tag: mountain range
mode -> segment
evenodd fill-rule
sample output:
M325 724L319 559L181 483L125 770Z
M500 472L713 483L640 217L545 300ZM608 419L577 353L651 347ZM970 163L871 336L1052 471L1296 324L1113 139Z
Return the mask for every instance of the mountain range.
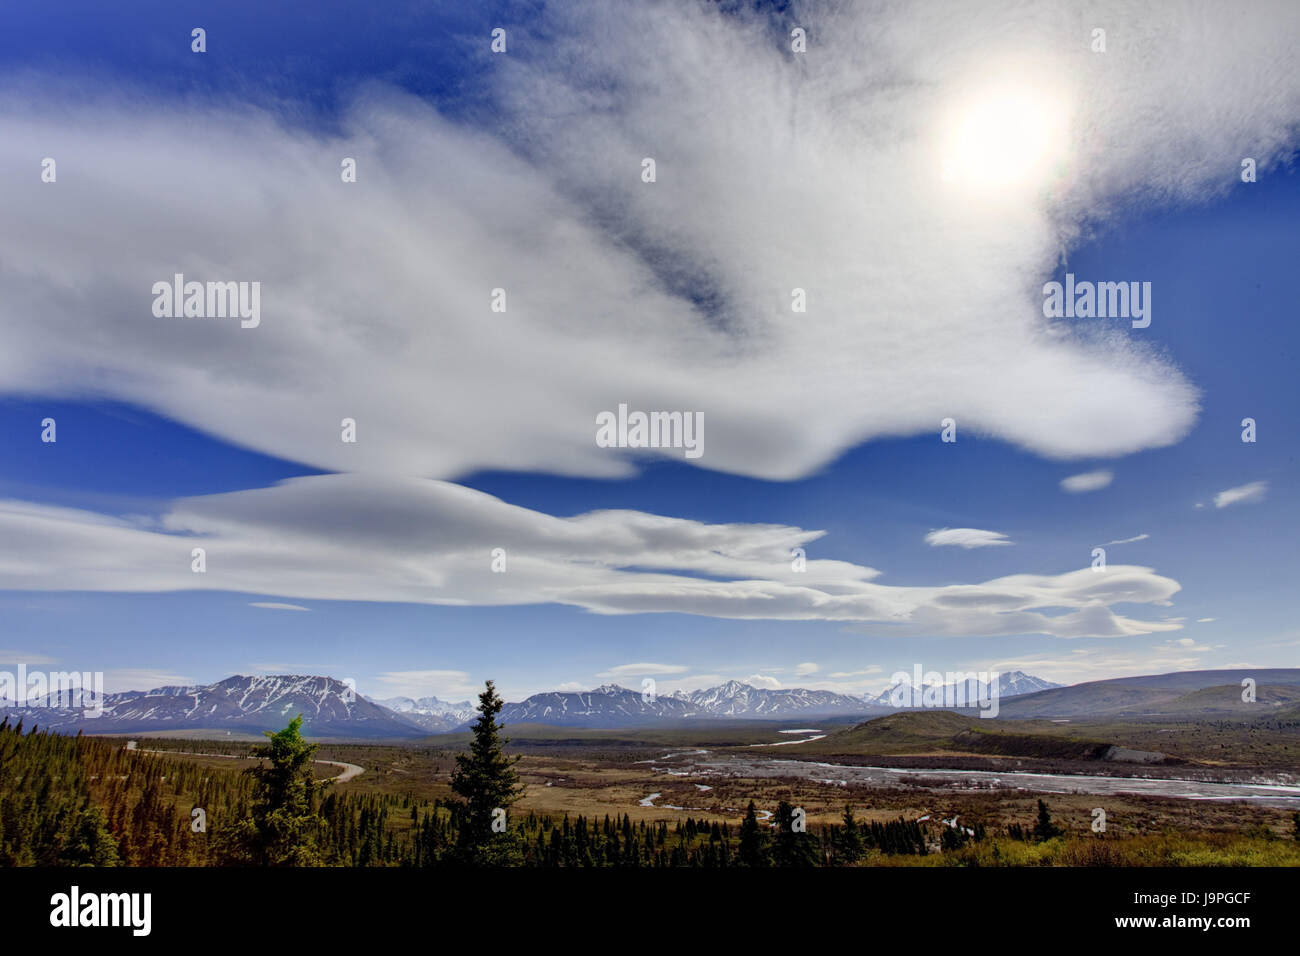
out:
M292 675L239 676L202 686L173 686L105 695L101 715L90 718L77 709L35 705L7 710L12 719L71 733L154 733L166 731L207 730L249 733L278 729L299 712L304 716L304 732L317 737L372 739L409 738L463 730L476 717L470 701L450 703L436 697L367 699L342 682L329 677ZM869 715L889 709L887 695L862 697L812 689L765 689L734 680L706 689L651 696L612 683L584 692L545 692L505 706L499 719L505 724L534 723L560 726L613 728L707 719L774 719ZM1021 692L1018 688L1056 686L1019 672L1003 676L1004 694Z
M385 699L374 699L373 703L396 713L408 722L434 733L451 731L473 720L475 715L475 707L469 700L450 704L433 695L416 699L399 696Z
M1063 686L1016 670L998 675L998 695L1000 700ZM988 684L973 677L963 682L951 682L939 685L929 685L930 694L942 694L943 700L960 700L968 702L973 706L975 701L988 699ZM894 708L891 699L895 687L904 686L916 689L911 680L887 689L874 698L868 697L868 702L880 707ZM924 684L920 689L927 690Z
M35 725L69 733L151 733L180 730L213 730L246 733L282 729L291 718L302 713L305 731L313 736L366 739L425 736L427 732L417 722L367 700L342 681L320 676L277 675L269 676L233 676L206 686L167 686L145 691L132 691L104 695L101 715L92 717L77 709L64 709L39 705L7 709L11 723L21 718L27 726Z
M795 717L868 714L875 708L863 698L828 691L797 688L776 690L759 688L734 680L710 688L653 697L615 684L607 684L590 691L576 692L551 692L534 695L521 702L506 704L500 718L506 723L539 723L559 726L620 727L697 719L779 719Z
M67 733L147 734L174 731L208 731L250 734L282 728L294 715L303 714L305 734L342 739L412 739L465 730L476 715L470 702L449 703L436 697L367 699L339 680L320 676L281 675L277 676L233 676L205 686L173 686L105 695L102 715L89 718L78 709L31 705L17 709L0 700L0 715ZM1005 718L1056 718L1250 715L1293 709L1300 701L1300 669L1261 669L1253 670L1194 671L1107 680L1063 687L1016 670L999 677L1000 715ZM590 691L541 693L504 706L499 719L506 724L532 723L565 727L621 728L707 720L773 720L879 716L892 711L888 692L860 697L822 690L759 688L734 680L707 689L652 696L611 683ZM1241 681L1255 680L1257 704L1241 701ZM979 684L967 687L968 695L985 691Z

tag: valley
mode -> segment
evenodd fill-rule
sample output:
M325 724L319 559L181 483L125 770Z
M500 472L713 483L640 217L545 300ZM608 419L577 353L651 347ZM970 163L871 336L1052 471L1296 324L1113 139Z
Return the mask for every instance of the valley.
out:
M828 863L847 809L882 842L863 859L878 866L948 861L973 865L1103 862L1109 865L1178 865L1188 862L1300 865L1300 669L1260 672L1254 701L1241 701L1236 672L1190 672L1038 689L1026 674L1013 679L1030 690L1004 698L997 720L963 709L892 710L867 699L804 690L766 691L736 681L690 694L653 698L611 684L591 691L546 693L504 706L498 721L525 792L508 813L524 839L553 839L572 822L616 820L650 834L693 833L695 839L653 860L695 859L722 866L750 807L763 833L796 807L817 832ZM89 779L91 796L102 791L113 807L146 797L148 787L176 787L165 813L187 814L199 798L237 812L247 794L251 747L297 712L315 745L313 772L332 819L354 814L373 849L341 844L328 852L343 865L379 865L440 855L438 827L456 826L453 774L473 735L468 707L431 698L368 700L331 678L232 678L204 688L172 688L107 697L102 715L78 745L114 773ZM56 718L46 726L66 736L72 728L54 713L29 707L23 718ZM190 859L198 849L183 841L168 852ZM699 827L721 834L699 844ZM227 823L220 810L211 816L218 831Z

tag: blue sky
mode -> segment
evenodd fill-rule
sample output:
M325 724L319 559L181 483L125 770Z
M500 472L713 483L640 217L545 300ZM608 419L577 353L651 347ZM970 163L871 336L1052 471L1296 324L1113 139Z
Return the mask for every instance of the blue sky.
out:
M1009 23L1067 82L1040 115L1052 161L1018 167L1015 185L983 180L987 160L959 154L959 187L894 172L900 150L914 160L965 95L966 32L940 33L934 60L901 41L874 51L935 91L901 104L849 45L811 49L809 67L774 55L789 23L819 24L814 39L859 27L813 12L702 14L673 3L644 13L492 8L473 14L435 3L381 19L338 4L300 15L236 6L216 17L171 3L108 12L90 4L0 14L0 116L7 116L0 172L15 210L0 257L8 361L0 363L0 498L8 502L0 580L1 660L108 672L114 690L256 672L332 673L375 697L426 692L459 699L490 677L510 696L653 677L670 690L737 678L763 685L878 691L895 670L1017 668L1064 682L1185 668L1295 665L1300 636L1294 617L1297 408L1294 266L1300 246L1294 81L1265 75L1260 91L1238 88L1234 122L1205 126L1222 84L1280 28L1225 39L1197 84L1169 87L1198 24L1167 25L1116 7L1102 78L1064 15ZM703 411L717 456L636 458L592 443L593 413L619 402ZM149 314L149 284L174 273L264 282L263 327L167 325ZM1152 324L1141 331L1118 319L1044 321L1038 287L1069 272L1081 279L1151 282ZM607 171L628 164L634 190L640 153L658 153L663 179L634 195ZM1010 544L967 548L926 543L938 528L999 532ZM496 281L511 290L510 316L470 310ZM770 305L799 280L810 288L807 319ZM195 588L187 537L208 538L211 568ZM1061 480L1099 470L1113 475L1099 490L1068 493ZM712 98L733 107L709 133L691 127ZM359 183L336 187L338 156L361 155ZM509 27L508 64L483 52L496 24ZM792 544L807 549L808 585L784 568ZM355 449L338 442L338 419L353 413L361 424ZM1124 42L1141 34L1166 45L1138 62ZM610 48L577 70L572 56L595 36ZM500 542L516 565L494 577L486 555ZM57 184L34 183L45 154L60 158ZM985 101L1036 109L994 82ZM1259 157L1259 182L1235 177L1239 156ZM939 441L939 417L952 409L959 441ZM209 53L189 52L192 25L207 27ZM790 89L800 135L784 146ZM1109 569L1077 577L1104 544ZM57 443L39 441L43 418L57 419ZM1246 416L1258 421L1258 442L1240 441ZM774 175L766 161L782 159L801 176ZM1036 68L1006 54L1012 79ZM637 72L641 46L660 74ZM673 43L694 29L713 44Z

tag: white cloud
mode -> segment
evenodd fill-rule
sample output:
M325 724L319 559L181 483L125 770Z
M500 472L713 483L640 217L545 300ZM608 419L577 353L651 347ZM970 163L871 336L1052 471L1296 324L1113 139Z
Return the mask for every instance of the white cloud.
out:
M299 611L310 611L309 608L299 605L287 603L271 602L252 602L249 606L265 609Z
M1180 650L1193 651L1200 653L1206 653L1215 650L1225 645L1216 646L1200 643L1195 638L1186 637L1167 640L1166 645Z
M1214 497L1215 508L1221 508L1240 503L1257 503L1265 499L1268 489L1268 481L1257 481L1240 486L1228 489L1218 493Z
M775 690L783 688L781 682L773 676L760 674L753 674L749 676L741 679L741 682L760 689L768 689Z
M658 693L663 694L680 692L689 693L695 690L706 689L726 682L732 678L725 675L715 674L695 674L667 681L658 681Z
M969 549L1014 544L1004 533L970 528L945 528L930 531L925 537L925 541L932 546L958 546L964 549Z
M629 459L594 445L594 415L617 405L703 411L709 424L701 466L782 480L808 474L863 440L938 432L940 419L1055 459L1112 456L1175 443L1195 423L1198 395L1186 377L1127 327L1043 319L1041 287L1067 251L1136 201L1204 202L1232 185L1244 142L1265 170L1290 153L1300 101L1296 5L1167 9L1119 2L1101 7L1112 46L1103 57L1088 51L1087 27L1073 10L1005 1L962 10L924 5L832 5L800 13L816 48L798 57L773 38L770 21L698 4L570 4L537 28L548 42L522 46L481 74L490 84L492 129L475 129L395 91L365 90L331 136L280 125L251 109L154 102L134 91L104 90L48 76L6 81L0 118L0 165L22 169L32 156L57 155L65 172L55 187L33 181L7 191L0 260L6 263L0 391L69 396L93 382L96 394L140 404L238 444L325 469L449 477L486 467L611 476L627 472ZM1062 161L1002 185L941 181L948 135L971 109L1014 103L1024 90L1041 91L1061 107L1022 118L1058 135ZM263 324L153 318L150 286L173 275L263 282ZM358 158L360 182L339 183L339 156ZM640 182L640 159L654 153L659 181ZM808 291L808 316L790 313L792 288ZM508 313L489 312L490 290L507 288ZM359 442L338 441L341 418L356 418Z
M38 652L8 649L0 649L0 664L13 665L23 664L29 667L41 667L56 664L57 659L43 653Z
M483 689L482 685L474 682L467 671L431 669L385 672L363 681L358 681L358 691L370 699L385 699L397 696L416 697L435 696L445 700L455 701L474 698Z
M1081 493L1099 490L1108 486L1112 483L1114 475L1111 470L1097 470L1067 477L1060 482L1060 487L1065 491L1071 493Z
M1206 617L1204 618L1197 619L1197 623L1208 623L1216 621L1216 618L1212 617Z
M1146 540L1151 536L1146 533L1142 533L1129 538L1114 540L1106 542L1104 546L1111 546L1132 543Z
M794 669L795 676L804 676L814 674L820 670L819 665L813 662L805 662L798 664Z
M54 187L32 180L6 192L0 393L103 396L137 403L240 445L324 468L362 473L175 503L162 530L89 512L9 502L0 523L29 565L0 568L3 587L140 591L220 588L256 595L458 604L567 603L604 614L655 611L896 624L900 633L1113 636L1171 630L1178 625L1121 617L1110 604L1168 602L1178 583L1133 565L941 587L882 585L874 568L810 560L808 575L788 574L788 551L820 534L780 525L713 525L627 511L554 518L446 484L375 476L451 476L486 467L610 476L628 473L629 461L593 444L595 413L616 406L703 410L709 423L702 466L776 479L806 475L862 440L936 432L941 418L1051 458L1114 456L1176 442L1195 422L1198 394L1184 375L1127 329L1044 321L1039 290L1064 253L1136 201L1205 202L1232 186L1244 142L1265 170L1292 151L1300 98L1295 4L1171 11L1121 2L1102 7L1112 48L1099 58L1073 10L1009 2L967 10L898 4L886 21L862 4L806 12L816 54L793 58L763 24L700 5L578 3L553 13L547 42L499 59L493 130L474 130L394 91L367 90L328 138L276 123L253 110L159 103L115 90L87 103L85 83L8 79L0 93L0 165L23 169L33 156L58 155L64 174ZM1068 126L1060 179L1040 171L997 189L939 181L947 133L971 97L995 104L1026 87L1059 97ZM150 285L178 271L191 278L262 281L263 325L153 318ZM188 532L210 550L208 575L190 575ZM339 156L358 157L362 183L338 182ZM649 150L659 161L659 182L640 183L640 160ZM510 572L492 576L486 549L508 549ZM808 290L809 315L791 316L790 289ZM507 286L509 312L488 312L490 289ZM339 442L341 418L357 419L359 442Z
M867 668L853 671L845 671L833 672L829 675L831 678L843 680L879 674L883 672L883 667L876 665Z
M143 668L118 668L104 671L104 692L109 693L150 690L167 686L192 686L199 682L189 676L157 669Z
M1172 643L1163 643L1153 648L1120 650L1110 646L1074 649L1068 658L1050 656L1024 657L1002 662L998 669L1005 671L1016 669L1062 684L1070 684L1124 677L1201 669L1211 666L1204 661L1203 653L1210 649L1197 646L1187 647Z
M1110 605L1122 603L1165 605L1181 586L1146 567L1111 565L1104 576L1085 568L1055 575L1017 574L972 584L892 585L878 583L879 570L839 560L810 559L804 572L793 571L787 555L824 533L775 524L715 524L632 511L600 511L562 518L508 504L495 497L447 482L358 475L321 475L287 480L274 487L179 499L160 518L135 522L74 509L0 500L0 538L25 558L22 567L0 564L0 589L146 592L215 590L302 600L349 600L457 605L569 604L602 614L673 612L734 619L813 620L887 624L899 634L990 635L1041 633L1065 637L1113 637L1179 629L1178 622L1141 620L1120 615ZM207 573L191 572L191 548L205 547ZM494 548L506 551L507 573L491 571Z
M678 674L690 670L686 666L643 662L620 665L610 668L597 674L597 678L612 679L627 677L636 677Z

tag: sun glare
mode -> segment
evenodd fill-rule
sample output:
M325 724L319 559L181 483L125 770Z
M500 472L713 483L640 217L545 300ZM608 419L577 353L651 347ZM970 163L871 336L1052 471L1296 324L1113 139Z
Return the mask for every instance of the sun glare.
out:
M952 112L942 156L943 180L978 190L999 191L1016 187L1034 187L1041 185L1067 150L1067 109L1063 98L1035 90L1006 88L984 92L966 100Z

